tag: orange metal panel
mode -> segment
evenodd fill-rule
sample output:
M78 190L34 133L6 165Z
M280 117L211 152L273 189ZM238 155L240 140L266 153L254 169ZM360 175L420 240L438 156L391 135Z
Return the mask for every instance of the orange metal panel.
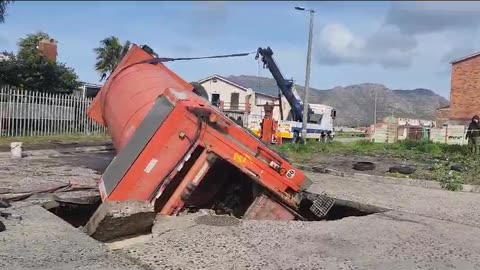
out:
M164 123L151 140L123 178L121 184L112 193L108 199L113 201L136 200L148 201L158 186L168 175L171 170L175 169L177 162L183 158L191 144L188 139L181 139L179 136L180 132L184 132L188 138L193 138L196 131L196 122L186 121L185 111L175 109L171 114L169 120ZM182 122L176 119L184 119Z
M165 89L170 87L177 88L187 91L192 91L193 87L162 64L158 63L154 65L149 63L135 64L146 60L153 59L153 57L135 44L129 51L116 69L111 75L103 87L94 100L89 110L88 115L99 123L107 126L115 147L118 153L123 148L144 119L146 115L150 110L156 98L162 94Z
M183 206L185 202L181 198L182 194L185 192L188 185L191 184L196 187L201 181L211 166L207 160L208 156L208 152L205 148L201 155L197 159L187 174L177 188L163 208L160 213L166 215L170 215L177 214L178 212Z
M231 163L274 194L281 198L283 202L295 207L297 202L293 195L304 188L307 181L304 174L295 168L278 154L243 128L239 126L215 108L192 92L193 87L161 64L135 64L153 57L135 45L125 57L95 99L89 111L89 116L107 126L118 154L124 153L122 161L113 166L110 184L106 193L104 178L100 188L103 200L119 201L132 200L152 201L158 198L168 182L176 175L178 168L196 145L200 145L208 151ZM167 98L174 106L162 123L157 123L157 131L150 129L147 133L151 135L131 137L145 131L145 119L152 119L152 109L159 96ZM164 213L172 214L183 203L180 196L185 188L182 183L164 208ZM193 175L204 176L195 165L184 179L187 184ZM132 154L123 150L125 146L132 147L136 152ZM213 114L216 123L209 122L208 117ZM115 166L119 166L123 170L119 174ZM202 168L202 157L197 164Z

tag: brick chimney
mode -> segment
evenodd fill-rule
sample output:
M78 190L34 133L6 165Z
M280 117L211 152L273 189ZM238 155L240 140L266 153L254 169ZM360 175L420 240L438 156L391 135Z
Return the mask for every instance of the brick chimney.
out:
M42 55L46 57L49 61L56 62L57 56L58 55L57 50L57 41L53 39L44 39L40 41L38 45L38 49Z

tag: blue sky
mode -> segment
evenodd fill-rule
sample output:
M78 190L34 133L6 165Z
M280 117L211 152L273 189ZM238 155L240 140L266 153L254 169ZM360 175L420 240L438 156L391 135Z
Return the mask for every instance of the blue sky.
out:
M255 51L258 47L270 46L284 75L304 85L308 28L308 14L292 9L296 4L316 9L311 86L322 89L368 82L383 84L392 89L430 88L448 99L450 86L450 68L449 61L480 50L478 34L480 4L476 2L312 2L104 2L97 1L79 2L22 2L11 4L5 24L0 24L0 50L15 51L17 40L29 33L44 31L59 41L59 60L74 68L82 81L98 82L99 76L94 70L95 56L93 50L103 38L113 35L138 44L149 44L160 56L173 57L198 56ZM203 60L192 62L177 62L167 65L186 80L197 80L213 74L228 75L256 75L271 77L252 56L242 58Z

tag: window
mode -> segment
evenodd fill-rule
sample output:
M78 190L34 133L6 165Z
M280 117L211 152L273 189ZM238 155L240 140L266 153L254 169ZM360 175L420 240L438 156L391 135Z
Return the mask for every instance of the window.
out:
M234 110L238 110L239 106L239 93L231 93L230 108L230 109Z
M218 94L212 94L212 96L211 103L217 106L218 106L217 104L219 103L220 99L220 95Z

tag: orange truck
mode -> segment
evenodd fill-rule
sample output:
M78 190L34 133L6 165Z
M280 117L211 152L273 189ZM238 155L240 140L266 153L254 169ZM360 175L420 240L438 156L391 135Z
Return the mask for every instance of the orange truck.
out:
M99 185L102 202L142 201L154 206L155 214L172 215L204 209L212 209L219 213L228 214L247 219L290 220L298 219L305 220L322 219L333 205L333 199L325 195L313 195L304 191L312 184L304 173L290 164L287 159L227 117L205 99L205 91L200 91L204 97L198 95L200 89L185 81L140 46L134 45L111 75L93 102L88 113L91 118L108 128L117 154L102 176Z

